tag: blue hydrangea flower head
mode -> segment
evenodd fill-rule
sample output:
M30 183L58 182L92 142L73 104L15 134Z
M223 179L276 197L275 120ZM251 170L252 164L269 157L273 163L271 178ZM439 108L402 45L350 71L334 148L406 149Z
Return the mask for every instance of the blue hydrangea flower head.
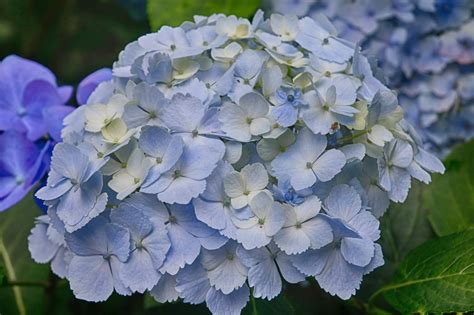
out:
M71 97L73 90L71 86L58 86L56 78L50 70L36 62L13 55L9 55L0 62L0 129L3 146L2 153L3 163L0 167L0 174L4 188L0 196L0 210L4 210L19 202L38 181L42 180L45 173L49 168L50 157L53 144L62 141L61 132L63 125L63 121L75 108L65 104ZM85 99L100 82L111 79L110 69L108 78L104 76L106 68L87 78L78 87L78 98Z
M13 131L7 131L0 134L0 152L2 152L0 159L0 181L1 185L0 192L0 211L4 211L14 205L22 199L44 175L47 170L46 155L50 145L45 145L43 149L38 148L36 145L27 139L26 135Z
M323 16L299 18L293 15L274 14L267 20L259 10L253 20L218 14L207 17L199 17L178 27L166 26L127 45L114 64L111 81L100 83L84 104L68 116L61 134L64 141L55 147L47 184L36 193L48 207L47 215L39 218L29 240L32 256L40 263L63 261L65 273L75 296L88 301L103 301L114 291L122 295L148 292L161 303L179 300L192 304L204 303L213 314L239 314L251 297L273 300L288 283L298 283L313 275L323 289L344 299L350 298L358 289L364 275L383 264L382 252L379 244L379 218L387 208L390 201L403 202L413 179L429 183L431 173L445 171L440 161L422 147L422 141L404 117L395 94L382 83L377 71L356 45L337 36L336 28ZM371 15L372 30L384 19L386 7L382 13L373 14L359 8L358 24ZM470 97L470 84L466 82L463 89L465 97ZM41 245L49 250L39 253ZM399 16L406 15L401 7Z
M474 131L472 111L473 99L464 97L465 82L474 70L474 10L469 0L436 0L420 1L398 0L367 0L345 1L313 0L302 1L284 0L273 0L269 2L273 11L288 14L317 17L322 14L328 16L333 22L341 38L359 43L368 54L376 59L390 88L398 90L401 105L407 113L406 117L419 131L427 147L439 157L444 157L456 143L465 142L474 137ZM323 124L324 129L315 130L311 123L315 118L304 120L313 131L329 131L328 123ZM318 126L323 123L325 114L317 114ZM310 113L315 110L310 103Z

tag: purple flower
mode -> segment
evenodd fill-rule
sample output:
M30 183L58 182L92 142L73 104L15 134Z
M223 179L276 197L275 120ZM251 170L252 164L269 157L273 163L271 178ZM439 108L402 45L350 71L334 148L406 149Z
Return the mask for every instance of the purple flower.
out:
M56 79L51 71L36 62L24 59L14 55L5 58L0 65L0 130L13 130L25 134L29 140L34 141L51 132L56 137L58 128L55 124L58 117L65 117L64 113L71 111L71 108L65 108L64 104L70 97L72 91L71 87L58 87L56 83ZM55 113L54 118L51 118L51 113Z
M37 146L26 138L26 136L16 131L6 131L0 135L0 211L3 211L19 202L44 175L47 168L44 157L49 148L48 143L40 150Z
M76 98L78 105L82 105L86 104L89 97L99 84L105 81L108 81L112 79L112 73L111 69L107 68L102 68L90 74L83 79L79 84L76 94Z

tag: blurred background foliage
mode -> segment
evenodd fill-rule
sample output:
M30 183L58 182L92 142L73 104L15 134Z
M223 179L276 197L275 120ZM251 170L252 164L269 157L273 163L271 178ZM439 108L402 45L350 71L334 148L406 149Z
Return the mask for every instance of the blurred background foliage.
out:
M110 67L126 44L134 40L139 36L149 31L149 26L146 16L146 1L142 0L0 0L0 56L4 57L10 54L16 54L39 62L52 70L62 84L77 84L84 76L101 67Z
M206 15L217 12L250 17L261 2L257 0L148 0L97 0L0 0L0 59L12 53L38 61L51 69L56 75L60 83L75 85L86 75L101 67L110 67L124 46L138 37L165 24L178 25L183 21L192 19L193 14ZM444 176L434 176L432 185L427 186L414 182L407 203L392 205L381 221L381 241L386 261L385 265L366 277L357 296L348 301L342 301L325 293L312 280L303 285L288 285L285 291L286 295L270 302L256 300L249 303L243 313L255 315L328 314L396 314L394 307L400 309L391 296L389 305L381 296L380 288L390 282L407 255L416 262L417 257L407 253L421 244L438 237L468 229L474 226L474 142L458 147L446 160L447 171ZM204 305L192 306L180 303L158 304L149 295L126 297L114 295L105 303L89 303L74 299L67 282L52 275L48 265L38 265L31 260L27 246L27 238L36 218L42 212L34 202L32 196L28 196L14 208L0 214L0 284L0 314L59 314L209 314ZM399 282L407 280L398 274L394 279ZM420 287L416 291L433 289L429 287ZM373 304L367 304L371 296ZM419 255L426 254L421 248ZM443 238L448 245L451 240Z

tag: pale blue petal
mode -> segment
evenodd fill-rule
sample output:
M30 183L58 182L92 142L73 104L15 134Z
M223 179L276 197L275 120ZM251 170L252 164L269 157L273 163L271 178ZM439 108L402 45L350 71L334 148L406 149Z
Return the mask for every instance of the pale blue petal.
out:
M305 280L305 275L298 271L291 261L291 256L287 255L282 252L277 253L276 262L282 276L287 282L292 283L297 283L301 282Z
M253 296L259 298L272 299L280 293L282 288L282 281L276 264L272 257L272 253L266 248L262 248L258 249L254 249L249 251L239 250L239 256L242 257L244 263L249 267L248 276L248 280L250 287L254 287Z
M347 262L356 266L363 267L367 266L370 262L374 255L374 245L372 241L366 239L360 238L352 238L344 237L341 242L341 253L344 258Z
M213 314L218 315L239 315L249 300L249 288L245 285L239 289L227 295L223 294L221 291L211 288L206 296L206 304L209 309Z
M51 166L55 171L65 177L81 182L86 172L88 166L89 160L79 149L74 146L70 144L65 143L61 143L56 145L53 151ZM74 161L74 163L70 163L70 161Z
M167 222L169 218L169 214L167 209L165 205L157 199L156 195L151 195L140 193L134 193L124 201L127 205L134 208L143 213L157 226L162 226Z
M375 243L375 254L371 261L364 269L364 274L367 274L371 272L375 269L383 265L384 263L383 255L381 246L379 244Z
M71 234L65 234L65 240L69 249L77 255L85 256L96 255L104 255L107 251L107 247L108 241L106 231L107 219L103 217L98 217L90 222L87 226Z
M203 248L210 250L214 250L219 248L226 244L228 240L228 238L222 235L217 231L215 231L212 235L204 237L200 237L199 239Z
M334 238L332 229L330 225L321 217L318 216L302 224L302 229L306 234L310 240L311 248L314 249L318 249L332 242Z
M141 240L150 234L153 229L153 226L151 222L144 214L129 206L130 205L122 204L117 208L112 211L110 217L111 221L120 225L124 227L129 230L133 240L136 242Z
M131 248L130 235L129 231L122 227L118 225L113 223L109 223L105 228L107 239L107 253L116 256L121 262L125 262L129 256Z
M355 230L363 237L368 239L372 241L377 241L380 237L379 222L370 212L363 210L352 219L349 223L351 227Z
M404 202L408 196L408 192L411 186L411 179L410 175L407 170L401 168L395 167L391 167L389 174L391 184L391 188L388 193L391 200L395 202Z
M303 229L292 226L290 227L284 228L277 233L273 238L277 246L286 253L292 255L301 253L305 251L310 247L311 243L309 238Z
M195 146L191 148L186 147L183 154L182 161L181 171L184 176L197 180L201 180L207 178L212 172L216 168L217 164L221 157L219 153L215 151L211 150L206 146Z
M178 224L171 223L167 225L169 239L170 237L171 247L168 253L165 261L163 265L160 269L161 272L166 272L172 275L177 274L178 270L182 268L187 264L193 263L200 253L201 246L199 240L190 234Z
M206 180L195 180L190 178L184 177L179 177L171 182L168 188L158 194L158 199L166 203L175 204L173 203L184 204L188 204L192 199L197 197L201 193L205 190L206 184Z
M195 304L199 304L205 301L206 295L211 288L207 274L207 273L201 265L200 263L194 263L191 265L187 266L180 271L177 276L176 281L176 289L179 293L185 303Z
M157 284L150 292L154 299L161 303L176 301L179 297L179 292L176 291L176 277L168 274L163 274Z
M135 292L143 293L147 290L151 290L158 282L160 275L156 269L154 268L152 259L146 249L136 248L131 254L127 262L120 265L119 274L120 278L125 286Z
M320 274L324 268L329 258L331 252L331 248L326 247L321 249L315 250L309 250L303 253L298 255L290 256L290 260L297 270L304 274L308 276L314 276Z
M415 161L420 164L423 168L431 172L434 172L443 174L445 170L445 168L441 161L432 154L425 150L421 148L419 148L419 152L415 155Z
M124 285L122 280L120 278L119 273L120 267L123 263L115 256L111 256L109 260L111 270L114 283L114 291L120 295L126 296L130 296L132 293L132 291Z
M176 164L183 152L184 143L180 137L171 135L163 129L156 127L143 127L140 137L139 144L144 153L155 158L158 158L157 163L154 167L160 174L167 171Z
M100 256L74 256L69 266L68 277L71 289L73 292L76 298L92 302L98 302L108 300L114 289L114 281L108 260L106 260Z
M235 242L229 242L227 245L218 249L213 251L203 250L201 258L201 262L204 268L207 270L210 283L212 286L226 294L230 293L244 285L244 284L247 279L247 268L242 263L236 253L237 245Z
M334 187L329 194L325 201L326 211L329 215L338 218L348 221L354 217L361 210L362 204L361 198L357 192L353 187L343 184Z
M49 222L49 216L44 215L36 218L36 224L32 230L28 238L28 248L30 252L31 256L35 262L40 263L47 263L52 260L58 251L60 245L53 242L48 238L47 233L48 226Z
M69 251L63 246L61 246L58 250L56 254L51 262L51 268L52 272L60 278L62 279L67 278L70 261L72 258L73 254Z
M173 97L169 105L164 108L162 119L164 123L171 131L180 132L186 131L187 132L191 132L199 127L200 123L204 116L207 108L199 99L190 95L176 94Z
M68 192L71 188L73 185L68 179L64 178L54 186L45 186L36 192L35 196L40 199L43 200L53 200L58 198L62 196ZM52 170L50 174L51 174L55 171Z
M343 167L346 163L346 158L344 154L340 151L336 149L331 149L322 154L317 160L313 163L312 168L318 180L325 182L330 180L341 171Z
M336 295L342 299L347 300L353 295L359 287L362 280L363 272L363 268L357 267L350 264L345 261L340 251L334 249L329 252L327 262L323 270L315 277L320 287L332 295Z
M236 237L238 242L242 244L244 248L248 250L261 247L266 245L270 243L271 237L267 236L264 231L259 225L256 225L251 228L247 229L236 229Z
M220 230L225 229L228 220L224 220L226 213L223 203L219 202L208 202L198 198L193 200L193 204L195 208L196 216L200 221L206 224L210 227Z
M283 127L287 127L291 126L295 124L297 119L297 109L295 108L290 104L288 104L284 105L278 106L272 109L272 115L276 122Z

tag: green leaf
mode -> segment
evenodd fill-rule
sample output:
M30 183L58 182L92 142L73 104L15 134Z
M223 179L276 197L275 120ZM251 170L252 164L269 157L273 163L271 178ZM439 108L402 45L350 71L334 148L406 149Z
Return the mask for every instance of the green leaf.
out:
M407 199L404 203L392 203L388 211L381 219L381 243L384 250L384 257L396 266L404 259L408 252L430 239L435 237L427 217L427 210L423 205L423 193L426 189L426 185L416 181L414 181Z
M383 294L386 300L394 307L403 313L423 313L461 312L474 310L474 228L466 231L429 241L409 253L398 269L391 284L384 287L375 293L371 298L369 304L373 302L378 295Z
M397 268L408 253L410 251L435 236L427 216L427 212L426 208L422 206L422 194L427 185L414 181L407 199L404 203L392 203L386 213L380 218L381 226L381 238L380 243L383 249L384 254L385 264L365 277L361 288L358 292L358 297L366 301L376 290L390 282Z
M242 17L249 17L260 7L260 0L208 0L204 1L188 0L148 0L147 8L148 16L151 28L154 31L164 25L177 26L186 21L191 21L194 15L202 15L206 16L216 13L223 13L229 15L233 14Z
M252 297L250 301L247 305L242 311L242 315L290 315L295 314L295 310L286 297L282 293L278 297L270 301L262 299L256 299Z
M466 228L474 226L474 141L458 146L449 156L445 161L447 172L443 175L433 175L433 181L427 188L424 193L424 203L429 211L429 219L437 235L442 236L465 230Z
M27 195L20 204L0 214L0 262L4 267L6 279L10 282L47 282L49 274L49 266L36 264L30 257L27 238L34 223L34 218L41 214L31 195ZM0 288L0 314L4 315L11 314L42 314L46 304L44 288L36 286L4 286Z

